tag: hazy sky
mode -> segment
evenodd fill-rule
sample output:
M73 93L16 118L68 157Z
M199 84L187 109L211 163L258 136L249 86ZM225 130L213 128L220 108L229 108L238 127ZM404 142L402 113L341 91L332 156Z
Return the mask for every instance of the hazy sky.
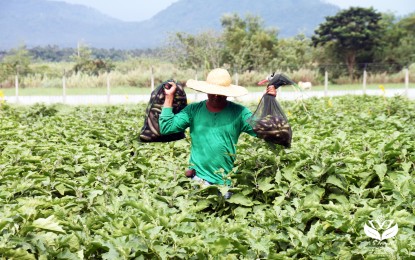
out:
M106 14L124 21L140 21L148 19L160 11L166 8L173 3L179 0L101 0L51 0L54 1L62 1L70 3L86 5L94 8L105 14ZM397 15L404 15L415 12L415 4L414 0L321 0L337 5L341 8L347 8L351 6L370 7L374 7L377 11L384 12L390 11Z

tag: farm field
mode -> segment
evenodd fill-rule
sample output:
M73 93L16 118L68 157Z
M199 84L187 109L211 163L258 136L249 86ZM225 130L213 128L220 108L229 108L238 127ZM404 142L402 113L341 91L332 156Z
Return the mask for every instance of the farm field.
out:
M293 130L292 148L286 149L271 146L259 139L242 134L237 147L238 153L234 171L228 176L234 185L230 188L223 186L198 187L184 176L190 149L190 138L170 143L139 143L138 137L145 115L146 104L107 106L75 106L38 104L29 106L20 106L3 103L0 107L0 259L411 259L415 258L415 101L400 97L364 96L313 98L300 101L285 101L280 104L286 113ZM218 194L229 190L234 194L228 201ZM253 112L257 103L245 103ZM370 237L366 231L365 225L371 227Z

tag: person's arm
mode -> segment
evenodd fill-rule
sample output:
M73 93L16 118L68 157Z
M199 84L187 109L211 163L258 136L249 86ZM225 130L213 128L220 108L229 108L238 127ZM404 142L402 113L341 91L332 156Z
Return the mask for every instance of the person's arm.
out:
M164 89L165 95L165 99L163 107L172 107L174 98L175 91L176 93L177 86L175 82L167 82L170 84L170 88L167 89L167 88Z
M176 84L173 82L169 82L170 88L165 90L165 100L163 106L162 111L160 115L159 120L160 133L163 135L171 134L175 133L182 132L189 126L190 118L187 111L186 107L180 112L176 114L173 113L173 105L174 95L177 88Z

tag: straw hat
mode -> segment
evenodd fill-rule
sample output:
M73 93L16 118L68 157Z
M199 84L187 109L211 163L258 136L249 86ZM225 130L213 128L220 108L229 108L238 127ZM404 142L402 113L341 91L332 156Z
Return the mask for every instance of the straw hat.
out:
M231 97L236 97L245 95L249 92L247 89L241 86L233 85L231 84L232 80L230 75L227 70L219 68L211 70L207 76L206 81L199 81L191 79L187 80L186 86L192 89L209 94L213 94L226 96Z

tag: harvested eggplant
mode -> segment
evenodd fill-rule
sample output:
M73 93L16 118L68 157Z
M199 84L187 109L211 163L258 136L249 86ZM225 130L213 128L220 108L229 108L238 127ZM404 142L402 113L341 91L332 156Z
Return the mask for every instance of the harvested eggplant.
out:
M143 127L142 128L139 137L142 142L166 142L179 140L185 138L184 132L177 133L168 135L161 135L160 133L159 124L158 120L165 100L164 88L169 88L170 86L168 82L174 81L172 80L167 80L159 85L151 94L149 103L146 109L146 114ZM173 102L173 113L176 114L180 112L183 108L187 106L187 97L182 85L178 82L175 83L177 87Z

